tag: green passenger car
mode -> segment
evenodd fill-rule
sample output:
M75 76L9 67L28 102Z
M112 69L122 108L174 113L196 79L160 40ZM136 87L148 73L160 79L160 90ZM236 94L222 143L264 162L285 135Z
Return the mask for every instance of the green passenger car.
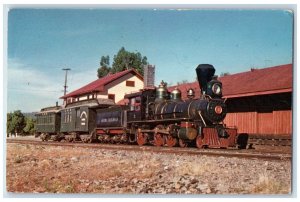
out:
M36 127L36 136L40 136L42 134L54 135L59 133L60 131L61 118L60 111L61 107L59 106L53 106L55 107L50 107L44 108L38 113L36 115L37 120Z

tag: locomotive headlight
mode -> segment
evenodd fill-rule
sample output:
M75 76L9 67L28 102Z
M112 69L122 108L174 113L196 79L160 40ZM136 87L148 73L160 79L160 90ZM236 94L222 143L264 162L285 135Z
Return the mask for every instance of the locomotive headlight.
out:
M217 107L216 105L214 110L216 114L221 114L223 110L221 106L217 105Z
M213 83L212 89L213 93L217 95L220 95L221 93L221 88L220 84L216 83L214 85Z

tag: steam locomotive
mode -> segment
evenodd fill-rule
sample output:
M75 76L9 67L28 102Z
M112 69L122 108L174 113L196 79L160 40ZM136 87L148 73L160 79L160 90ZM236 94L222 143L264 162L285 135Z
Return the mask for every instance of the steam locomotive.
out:
M187 91L188 99L182 100L180 90L176 88L171 92L168 91L166 83L162 82L157 88L149 88L143 89L136 93L126 94L124 98L130 102L126 105L117 105L108 101L100 103L98 99L74 103L63 108L58 106L55 108L44 108L37 116L37 131L43 140L51 140L61 141L61 140L74 141L112 143L128 143L141 145L151 144L157 146L166 146L173 147L177 145L181 147L185 147L189 145L195 145L199 148L211 147L212 148L226 148L236 146L237 133L237 129L226 127L222 122L226 116L227 110L225 102L222 98L222 83L214 76L215 72L215 68L211 65L207 64L201 64L196 68L196 72L201 90L201 96L198 100L194 98L195 93L192 88Z

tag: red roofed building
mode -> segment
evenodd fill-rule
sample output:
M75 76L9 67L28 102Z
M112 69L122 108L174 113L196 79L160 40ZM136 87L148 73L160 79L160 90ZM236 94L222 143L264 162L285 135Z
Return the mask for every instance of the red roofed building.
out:
M287 135L291 135L292 131L292 99L293 65L291 64L277 66L261 69L252 69L249 71L220 77L219 79L223 84L223 98L227 98L228 113L224 122L229 126L236 126L239 133L258 134L265 135L270 134ZM196 80L195 82L179 85L177 89L181 90L183 99L187 98L186 93L187 89L192 88L196 91L196 98L200 98L200 91L199 84ZM168 89L171 91L177 86L173 86Z
M125 94L142 89L144 84L143 81L143 77L134 69L129 69L124 71L113 74L110 74L106 76L96 80L80 88L65 95L60 98L64 99L64 103L71 103L79 101L98 98L99 99L108 99L112 100L116 103L123 99Z
M222 77L221 76L220 80L225 86L223 88L223 97L226 98L242 97L249 96L261 95L281 93L292 92L292 64L287 64L289 65L284 65L272 67L261 69L251 69L251 71L245 72L240 73Z

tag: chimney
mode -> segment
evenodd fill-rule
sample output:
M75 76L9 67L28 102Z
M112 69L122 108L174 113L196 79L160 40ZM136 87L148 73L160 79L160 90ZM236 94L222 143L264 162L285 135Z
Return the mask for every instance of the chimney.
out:
M56 101L56 107L58 107L58 101Z
M207 90L207 83L212 80L213 77L215 72L215 68L212 65L208 64L201 64L196 68L196 72L199 84L201 91L202 94L205 94Z
M144 88L154 87L155 77L155 65L144 65Z

